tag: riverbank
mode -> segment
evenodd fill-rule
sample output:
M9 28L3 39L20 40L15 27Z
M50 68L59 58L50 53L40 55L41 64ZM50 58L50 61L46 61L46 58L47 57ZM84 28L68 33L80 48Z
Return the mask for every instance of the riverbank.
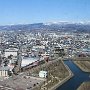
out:
M74 59L76 61L90 61L90 57L74 57L76 58L71 58Z
M77 90L90 90L90 82L83 82Z
M86 72L90 72L90 61L74 61L74 62L82 71Z
M67 65L63 63L65 62L62 61L63 64L68 71L69 72L69 76L68 76L58 83L51 88L50 90L55 90L63 84L74 76L74 75Z

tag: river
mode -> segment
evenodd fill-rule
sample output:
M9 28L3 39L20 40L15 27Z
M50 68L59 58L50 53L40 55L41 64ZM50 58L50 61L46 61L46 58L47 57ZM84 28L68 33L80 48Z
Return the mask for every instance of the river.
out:
M90 81L90 76L89 78L90 73L83 72L82 70L77 67L79 66L77 66L72 62L74 61L68 60L63 62L70 68L70 70L73 72L74 76L73 77L62 85L55 90L77 90L77 89L81 84L82 83L85 81Z

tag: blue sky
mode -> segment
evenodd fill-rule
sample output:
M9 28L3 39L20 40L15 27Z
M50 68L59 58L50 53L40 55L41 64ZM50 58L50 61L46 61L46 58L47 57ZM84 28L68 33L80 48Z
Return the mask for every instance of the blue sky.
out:
M63 21L70 21L68 22L75 21L75 22L82 21L90 21L90 0L0 0L0 25L13 24L25 23L29 23L46 22Z

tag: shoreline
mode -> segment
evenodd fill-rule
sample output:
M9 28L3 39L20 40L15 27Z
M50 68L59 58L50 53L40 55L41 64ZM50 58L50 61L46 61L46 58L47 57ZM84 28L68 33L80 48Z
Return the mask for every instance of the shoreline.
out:
M63 64L68 71L69 72L69 76L68 76L58 83L51 88L50 90L55 90L66 82L71 79L74 75L67 65L65 64L64 64L63 60L61 60Z
M88 70L84 69L84 67L81 67L81 65L74 61L74 62L83 72L90 73L90 70L86 69Z
M89 90L86 88L90 88L89 84L90 86L90 82L88 81L86 81L82 83L77 89L78 90Z

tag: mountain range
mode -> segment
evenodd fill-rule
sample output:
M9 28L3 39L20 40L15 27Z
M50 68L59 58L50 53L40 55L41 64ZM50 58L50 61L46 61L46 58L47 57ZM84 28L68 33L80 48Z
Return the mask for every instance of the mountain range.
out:
M10 25L0 26L0 30L16 30L14 31L18 30L16 31L21 30L54 30L65 31L69 31L82 32L90 32L90 22L86 23L82 22L78 23L62 22L50 22L48 23L40 23L26 24Z

